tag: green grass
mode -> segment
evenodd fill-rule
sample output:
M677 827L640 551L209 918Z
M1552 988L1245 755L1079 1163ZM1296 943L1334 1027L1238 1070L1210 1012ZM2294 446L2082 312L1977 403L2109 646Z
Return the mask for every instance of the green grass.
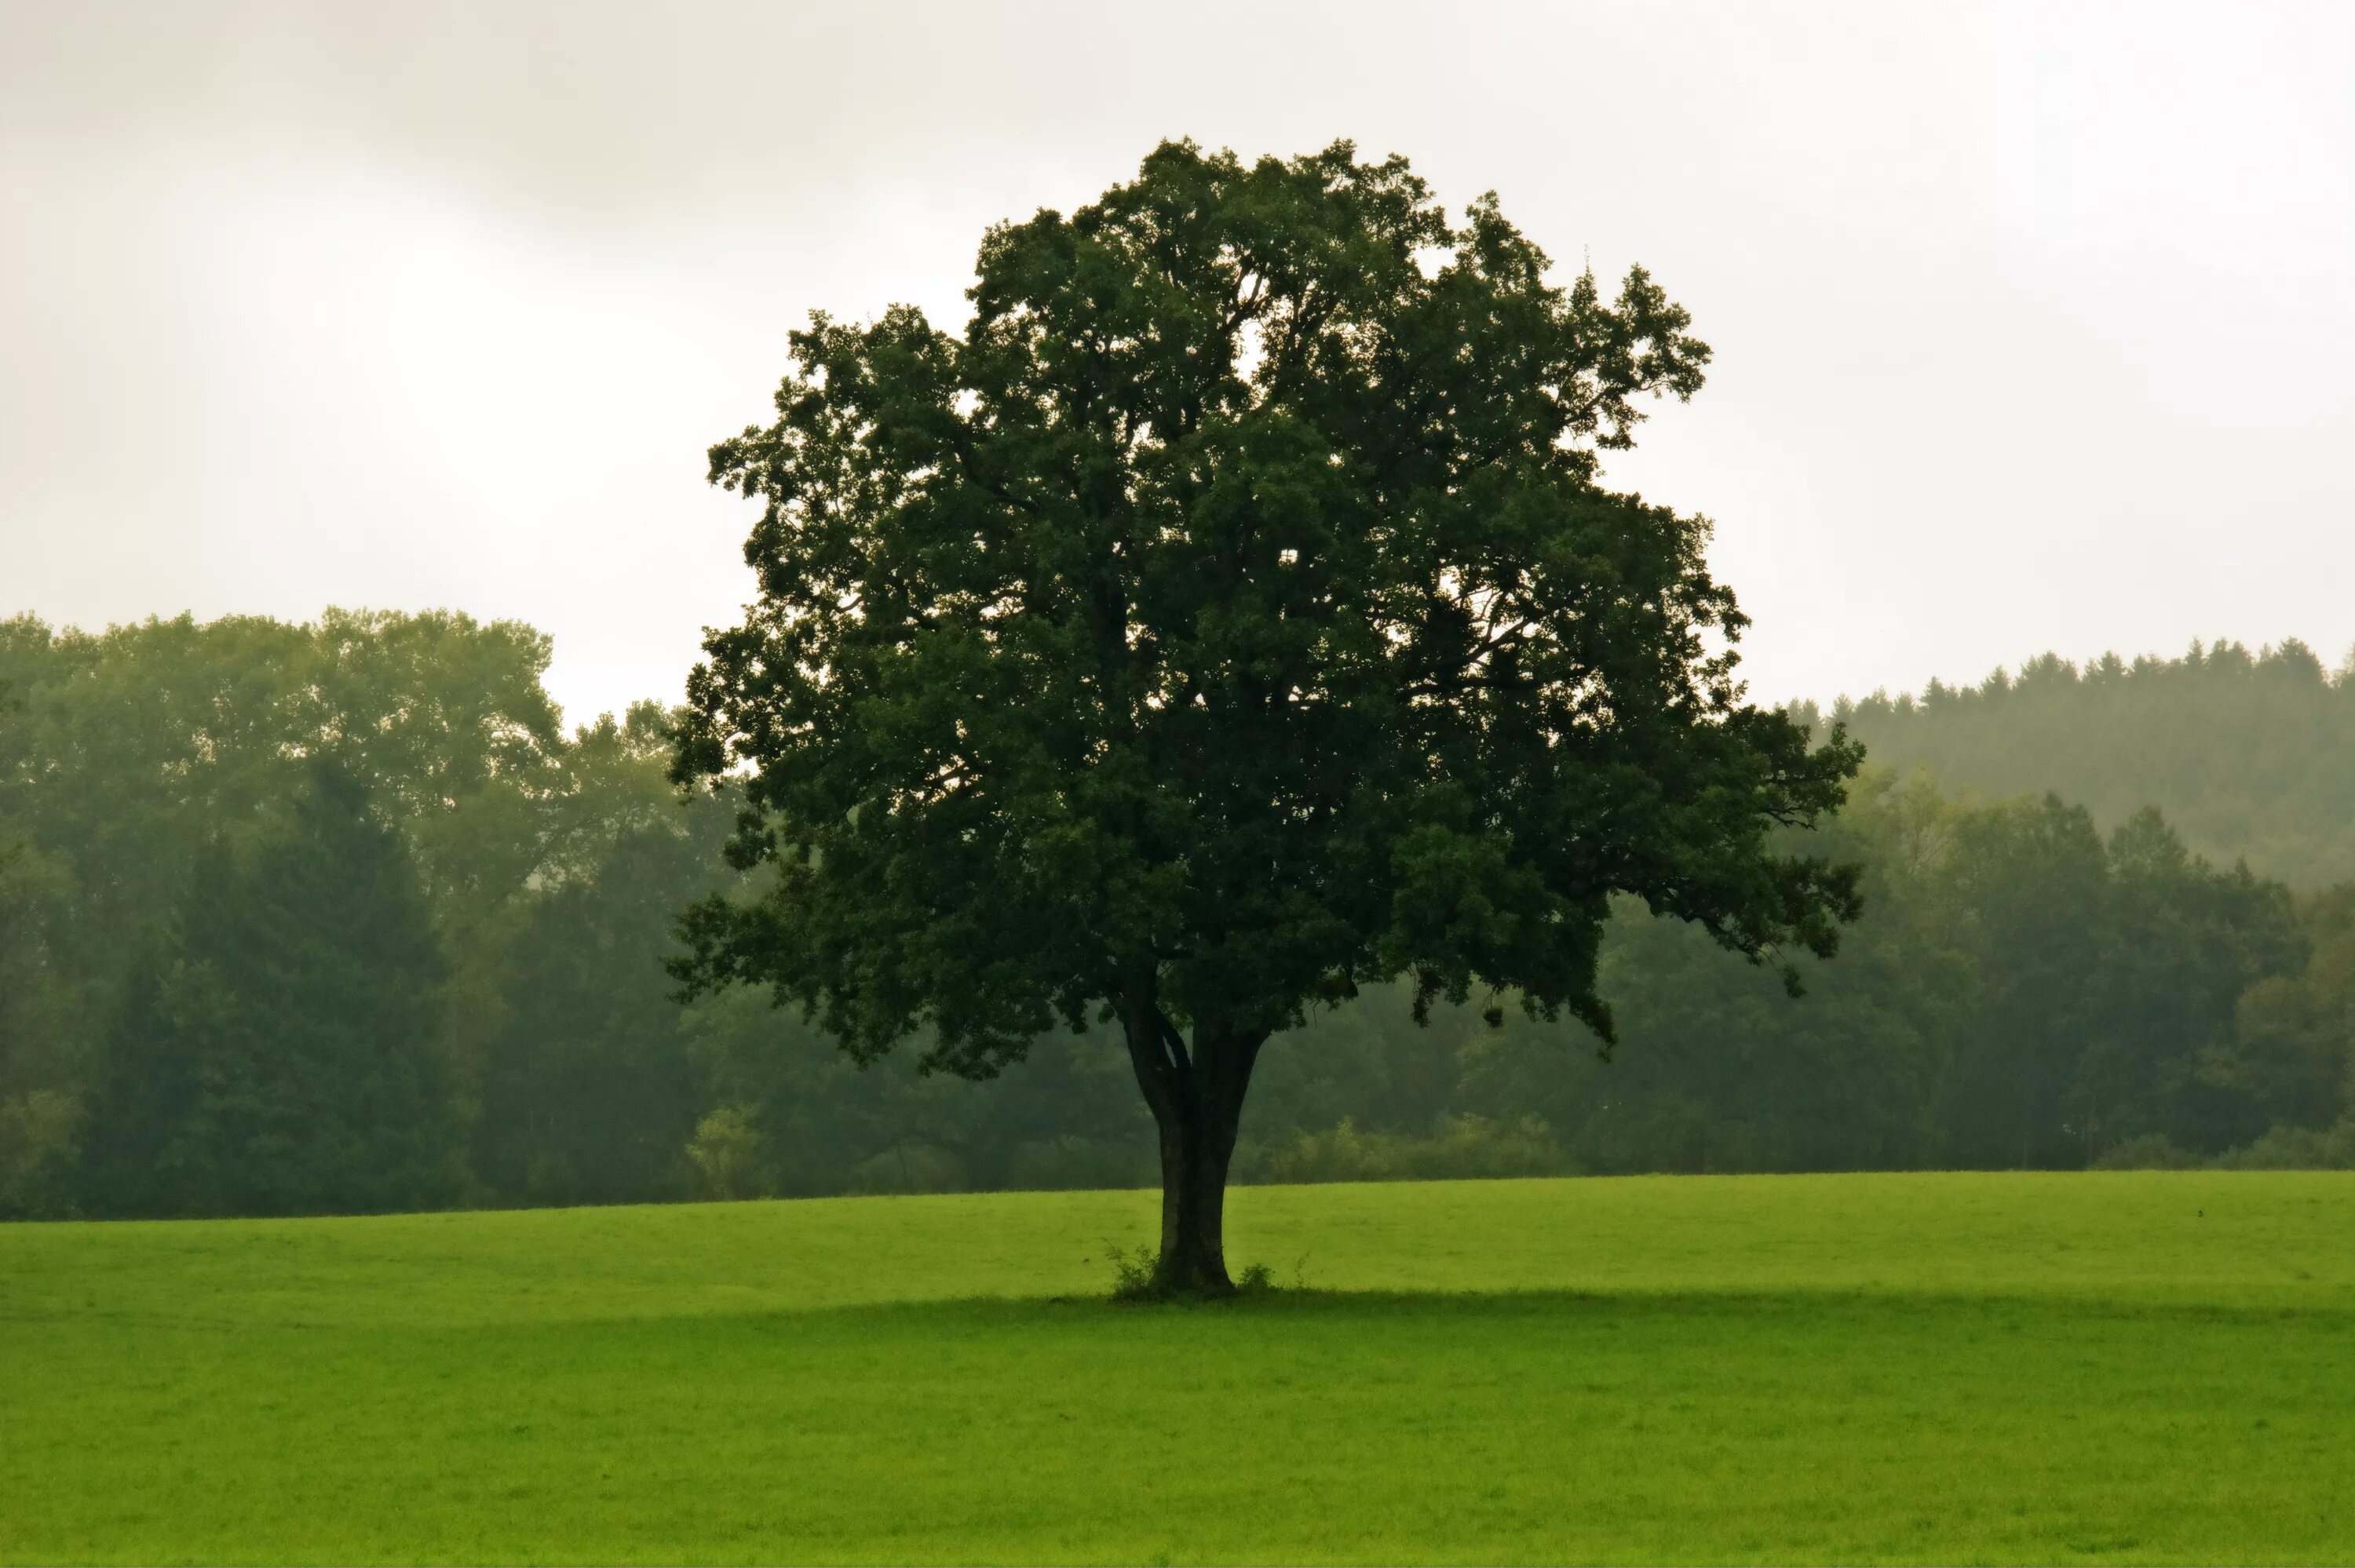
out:
M315 1221L0 1227L0 1561L2349 1561L2355 1558L2355 1176L2323 1172L1624 1179L1245 1190L1233 1197L1231 1251L1289 1279L1303 1255L1309 1289L1219 1308L1112 1307L1102 1240L1144 1236L1155 1200L1144 1193L1025 1194Z

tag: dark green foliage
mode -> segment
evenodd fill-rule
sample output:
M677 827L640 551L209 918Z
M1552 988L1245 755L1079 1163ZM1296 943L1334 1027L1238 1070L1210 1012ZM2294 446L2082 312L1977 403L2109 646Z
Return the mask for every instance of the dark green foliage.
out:
M620 726L609 718L580 735L569 759L575 785L553 814L561 827L541 874L545 884L499 955L500 1022L481 1045L474 1171L499 1200L542 1204L650 1201L687 1194L686 1148L703 1106L703 1075L687 1050L678 1006L660 966L678 906L709 888L724 812L683 812L663 782L669 744L658 709L641 704Z
M684 1047L677 1008L658 964L679 902L700 892L707 880L673 851L669 833L658 829L618 842L595 882L566 884L534 903L525 930L506 948L500 983L506 994L532 1005L507 1011L502 1026L485 1045L475 1171L501 1197L538 1204L645 1201L682 1195L681 1153L700 1110L701 1078Z
M70 883L54 856L38 853L16 832L16 820L0 810L0 1219L58 1212L69 1206L76 1136L82 1113L80 1092L91 1057L88 1001L70 983L57 958L75 916ZM8 680L0 676L0 781L23 775L29 752L18 701ZM0 792L0 808L22 802Z
M57 1213L70 1209L76 1141L84 1109L80 1092L93 1053L88 996L72 986L55 959L60 927L71 918L70 889L53 861L18 843L0 843L0 1219Z
M2340 1122L2346 1136L2354 1136L2355 1096L2355 885L2343 885L2300 901L2297 918L2310 954L2301 970L2271 974L2244 991L2234 1002L2233 1029L2203 1048L2200 1066L2203 1081L2244 1096L2258 1115L2286 1128L2313 1129Z
M2067 1137L2063 1111L2073 1045L2084 1039L2092 1021L2089 980L2100 961L2100 898L2107 877L2103 846L2088 814L2049 798L1963 816L1955 830L1950 882L1975 959L1973 1000L1986 1019L1986 1047L1957 1065L1954 1100L1961 1124L1956 1135L1980 1163L2035 1167L2062 1160Z
M1545 282L1546 260L1486 204L1453 230L1401 162L1359 165L1347 149L1251 168L1171 144L1094 207L993 230L982 251L975 323L962 340L899 308L868 329L817 320L799 334L777 424L713 449L713 479L766 503L748 548L764 599L743 628L715 635L692 685L681 777L753 764L739 861L778 867L761 903L698 910L697 980L756 979L812 1004L853 1051L869 1057L929 1024L934 1065L986 1077L1059 1016L1076 1025L1147 970L1174 1017L1261 1032L1300 1022L1305 1005L1404 969L1426 996L1513 985L1533 1009L1607 1022L1590 981L1608 893L1632 888L1749 953L1830 944L1848 879L1820 863L1765 853L1764 827L1833 806L1854 756L1734 703L1730 660L1704 653L1704 634L1743 623L1700 561L1705 525L1595 488L1580 436L1625 445L1636 393L1694 390L1706 351L1640 270L1609 308L1585 278L1566 294Z
M1508 1125L1472 1115L1445 1116L1419 1132L1367 1130L1346 1115L1330 1131L1300 1131L1286 1142L1258 1134L1237 1166L1241 1179L1257 1182L1326 1182L1520 1178L1582 1174L1584 1167L1563 1149L1544 1122L1531 1116Z
M754 896L700 904L686 922L691 985L759 984L804 1007L862 1061L920 1033L929 1067L988 1079L1055 1023L1115 1022L1164 1139L1165 1270L1223 1287L1216 1218L1241 1106L1263 1042L1364 986L1409 976L1418 1007L1510 989L1529 1016L1613 1027L1593 975L1612 895L1631 893L1758 962L1829 951L1856 906L1853 872L1768 841L1837 807L1857 751L1741 703L1729 649L1745 620L1702 562L1707 524L1597 487L1595 449L1628 446L1638 397L1695 391L1709 352L1641 269L1606 303L1591 276L1557 288L1545 258L1484 197L1453 226L1401 159L1361 164L1347 143L1286 164L1165 144L1096 204L989 231L962 337L900 306L864 328L815 316L776 399L778 420L712 449L711 478L763 503L745 552L762 593L741 627L712 634L690 683L677 777L741 779L746 810L731 860L766 874Z
M2071 1118L2086 1153L2134 1134L2157 1133L2209 1151L2253 1139L2266 1128L2265 1107L2224 1082L2212 1065L2233 1048L2236 1004L2254 986L2306 972L2309 955L2286 887L2256 880L2243 865L2222 873L2190 856L2155 808L2143 809L2109 836L2110 906L2105 941L2091 991L2091 1022L2075 1082Z
M1076 1036L1054 1031L1035 1041L1022 1070L975 1085L921 1074L913 1061L896 1056L861 1070L814 1029L771 1008L760 992L741 989L695 1003L684 1019L691 1049L707 1072L711 1100L741 1110L757 1134L770 1189L782 1195L966 1190L1129 1187L1152 1181L1151 1121L1118 1044L1098 1031Z
M252 620L158 622L89 636L0 622L13 692L0 727L0 1215L106 1213L92 1152L144 1181L160 1148L106 1109L108 1084L179 1068L150 1032L169 965L226 876L283 847L314 754L328 751L369 779L372 809L418 862L449 868L420 879L444 979L438 1019L468 1171L442 1199L489 1204L788 1193L1140 1185L1154 1180L1153 1122L1112 1031L1039 1034L1020 1070L976 1086L917 1073L917 1047L859 1071L815 1030L741 988L682 1006L660 967L676 904L729 882L714 858L732 822L726 800L681 805L668 784L665 718L648 705L564 737L533 738L542 641L520 628L334 614L311 629ZM1808 842L1862 871L1866 911L1829 965L1801 958L1804 1001L1697 930L1621 900L1603 945L1595 989L1614 1008L1623 1044L1606 1065L1582 1025L1438 1004L1418 1027L1412 979L1378 986L1277 1039L1259 1062L1232 1167L1240 1181L1638 1171L1849 1169L2019 1163L2343 1164L2355 1125L2355 895L2345 887L2299 895L2187 856L2155 819L2110 821L2043 799L1949 799L1930 779L1875 771ZM317 704L331 646L343 696ZM325 1139L305 1145L325 1170L344 1156ZM254 1186L279 1145L256 1139Z
M0 820L50 853L63 855L91 919L91 945L118 952L168 908L201 846L222 835L240 842L298 789L312 760L328 760L365 785L412 842L441 926L464 931L502 903L532 871L538 853L531 804L559 786L557 712L539 683L549 654L546 637L512 622L485 624L446 611L410 616L331 610L311 626L236 617L199 625L186 616L91 633L52 630L26 617L0 622L0 679L13 683L20 710L5 718L14 737L0 746Z
M0 717L0 823L26 850L0 879L0 924L7 927L0 984L0 1187L40 1145L58 1150L61 1128L89 1128L93 1087L107 1075L105 1040L126 1027L135 966L172 946L205 853L240 857L279 826L314 765L325 761L364 785L421 871L426 907L446 960L455 1047L496 1008L490 928L513 907L542 853L543 810L560 784L556 711L540 684L548 640L526 628L441 612L411 616L331 610L308 626L240 616L200 625L186 616L91 632L52 629L26 616L0 622L0 676L13 700ZM80 1199L50 1181L33 1208L69 1213Z
M133 976L86 1140L93 1205L107 1213L153 1216L389 1212L445 1203L460 1191L459 1129L441 1025L443 969L417 874L398 835L370 814L363 788L330 768L318 768L281 824L244 852L217 845L202 859L171 939Z
M0 1034L0 1083L73 1097L99 1073L98 1044L129 988L128 965L164 944L207 844L240 851L280 817L314 762L326 760L366 786L421 869L430 914L450 961L458 1044L488 1012L490 929L513 905L541 854L542 810L561 784L556 711L540 684L549 643L530 629L441 612L410 616L331 610L308 626L241 616L199 625L187 616L91 632L53 630L27 617L0 621L0 680L12 685L16 711L0 715L0 823L27 842L43 886L44 963L52 982L71 999L72 1024L28 1038Z
M2249 1049L2238 1001L2313 983L2304 939L2283 889L2190 857L2155 813L2102 841L2085 812L2049 799L1955 804L1928 780L1873 773L1840 815L1836 842L1867 866L1867 910L1837 963L1811 969L1801 1005L1668 924L1629 911L1606 950L1603 980L1625 1022L1624 1046L1612 1065L1577 1065L1574 1039L1518 1028L1464 1044L1453 1107L1490 1115L1541 1115L1567 1147L1599 1170L1751 1171L2083 1165L2122 1139L2157 1134L2208 1156L2254 1137L2267 1119L2257 1100L2232 1086L2225 1066ZM2327 1047L2301 1036L2297 1060L2355 1064L2355 1016L2341 1015ZM2300 1107L2312 1122L2328 1122L2342 1104L2336 1090Z
M2025 662L2015 675L1999 669L1977 687L1954 688L1934 680L1919 697L1875 695L1832 710L1881 764L1925 767L1945 785L2000 796L2051 792L2087 808L2105 828L2117 826L2146 805L2160 808L2193 848L2224 863L2245 858L2254 872L2306 890L2355 879L2355 823L2348 781L2355 777L2355 683L2345 668L2333 676L2306 644L2291 640L2255 653L2230 641L2192 648L2179 659L2102 657L2081 667L2049 653Z

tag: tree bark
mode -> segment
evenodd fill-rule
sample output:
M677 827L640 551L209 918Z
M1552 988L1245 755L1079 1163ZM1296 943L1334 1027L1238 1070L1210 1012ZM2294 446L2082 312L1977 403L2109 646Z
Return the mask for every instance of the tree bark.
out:
M1155 1280L1157 1289L1168 1295L1226 1295L1234 1292L1223 1249L1223 1199L1244 1096L1263 1035L1198 1027L1191 1050L1157 1004L1148 1001L1124 1008L1124 1023L1135 1071L1158 1129L1163 1184L1162 1231Z

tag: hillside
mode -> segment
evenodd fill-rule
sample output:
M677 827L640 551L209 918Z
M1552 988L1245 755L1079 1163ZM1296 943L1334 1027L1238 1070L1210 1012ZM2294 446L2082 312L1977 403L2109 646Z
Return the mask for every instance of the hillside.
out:
M2051 653L2027 662L2015 674L1999 669L1975 688L1933 683L1921 694L1840 702L1828 716L1845 721L1877 765L1927 768L1944 785L1998 797L2051 792L2090 809L2105 831L2146 806L2157 806L2195 851L2226 864L2244 857L2254 872L2307 891L2355 878L2355 681L2348 665L2332 673L2306 644L2294 641L2256 652L2226 641L2171 659L2107 656L2080 667Z

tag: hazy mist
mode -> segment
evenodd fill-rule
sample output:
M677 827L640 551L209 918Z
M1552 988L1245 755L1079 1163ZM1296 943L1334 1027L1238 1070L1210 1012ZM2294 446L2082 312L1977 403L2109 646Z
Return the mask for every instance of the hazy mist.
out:
M1288 155L1348 135L1368 153L1404 152L1456 207L1486 188L1568 270L1649 265L1718 351L1711 384L1689 409L1668 406L1607 478L1719 521L1715 562L1756 619L1748 669L1760 697L1821 696L1977 674L2039 649L2178 652L2192 637L2307 638L2333 660L2355 641L2355 10L2319 6L1269 6L278 5L7 6L0 26L0 609L92 625L185 609L308 617L328 603L521 617L556 635L552 688L577 719L642 695L675 696L703 624L731 620L751 583L736 559L748 513L701 484L705 446L764 414L790 330L812 307L860 317L903 299L953 322L986 224L1091 199L1165 135Z

